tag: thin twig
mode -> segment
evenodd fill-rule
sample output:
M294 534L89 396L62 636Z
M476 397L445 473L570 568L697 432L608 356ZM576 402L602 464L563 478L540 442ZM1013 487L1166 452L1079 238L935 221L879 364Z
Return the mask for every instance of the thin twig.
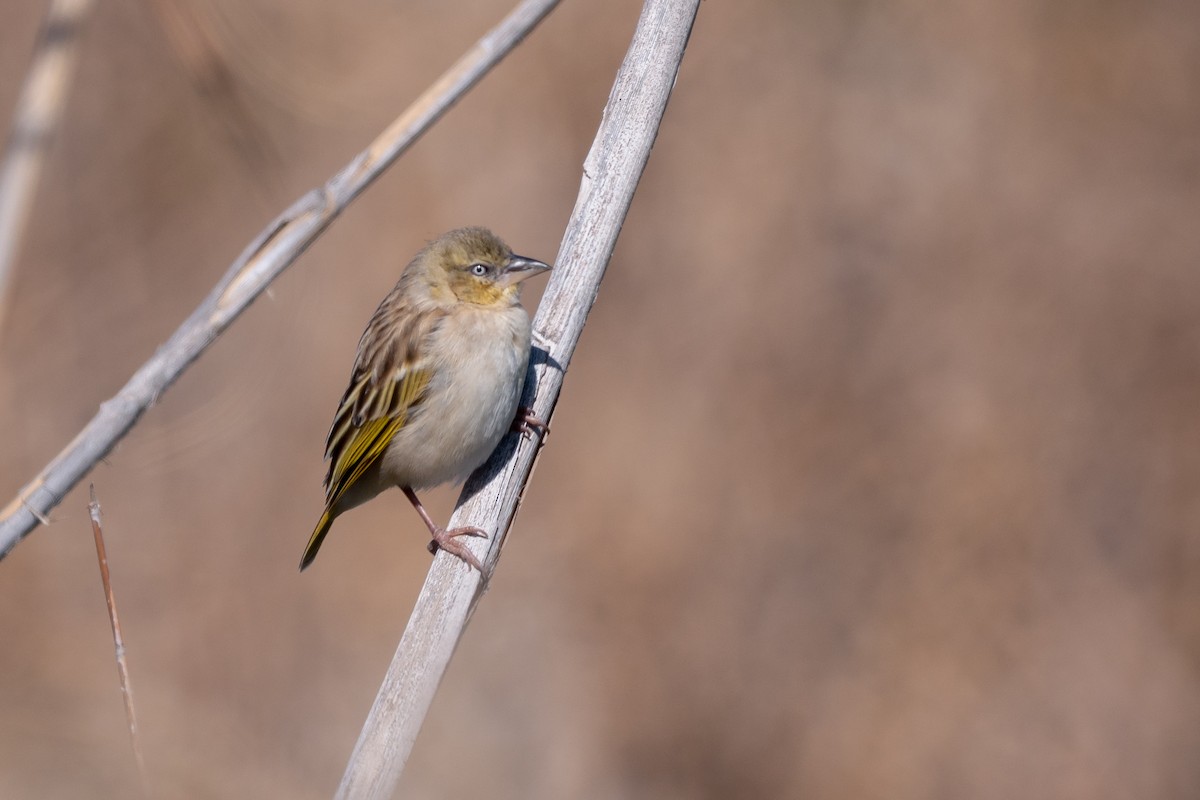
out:
M101 577L112 630L118 674L131 742L141 786L145 797L150 797L149 786L137 726L132 687L129 674L124 643L111 582L102 530L100 507L96 495L94 485L89 485L90 496L89 511L97 552Z
M0 512L0 560L5 556L61 499L130 430L144 412L250 303L338 217L345 207L404 152L517 44L555 7L560 0L523 0L501 23L481 39L361 153L322 187L309 192L263 230L235 261L215 288L159 351L140 368L114 397L100 405L100 410L74 440Z
M37 42L28 72L20 93L0 171L0 327L2 327L11 275L31 209L47 148L60 119L78 50L79 34L92 6L92 0L52 0Z
M563 378L597 291L660 125L700 0L647 0L627 55L617 75L596 138L585 162L581 189L534 323L534 377L522 401L541 420L551 419ZM440 552L433 564L406 629L350 759L336 796L345 800L391 797L432 699L471 614L488 580L453 556ZM468 483L449 526L476 525L494 533L486 543L487 553L477 552L490 578L536 459L537 445L518 438L515 445L502 446Z

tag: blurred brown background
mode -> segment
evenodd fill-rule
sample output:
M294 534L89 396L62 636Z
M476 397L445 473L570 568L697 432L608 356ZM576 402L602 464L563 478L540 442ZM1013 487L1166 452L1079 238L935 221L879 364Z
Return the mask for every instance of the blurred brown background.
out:
M1089 2L712 2L704 2L666 120L564 389L551 436L496 577L443 684L401 784L406 798L1197 798L1200 784L1200 5L1169 0ZM577 191L580 168L641 4L565 2L522 47L389 172L186 374L96 472L151 779L160 798L330 797L427 570L426 535L398 492L342 518L312 571L295 567L321 505L322 444L363 324L413 251L446 228L489 224L525 254L552 259ZM226 74L197 83L164 34L158 4L101 1L87 29L63 127L53 143L0 339L0 503L44 465L168 335L273 214L333 174L509 7L507 2L196 0L183 6L207 27ZM0 798L124 798L137 792L82 486L0 568ZM12 110L44 5L7 1L0 33L0 109ZM457 492L430 494L443 520Z

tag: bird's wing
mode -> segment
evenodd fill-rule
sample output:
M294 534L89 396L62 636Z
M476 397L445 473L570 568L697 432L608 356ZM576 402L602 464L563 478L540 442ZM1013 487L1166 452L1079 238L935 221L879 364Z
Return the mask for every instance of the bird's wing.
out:
M422 401L433 375L432 365L423 356L430 335L440 321L440 314L403 314L396 320L384 302L373 318L362 338L350 384L338 407L326 444L326 459L331 462L325 481L327 507L332 507L372 464L382 456L395 435L409 421L412 412Z

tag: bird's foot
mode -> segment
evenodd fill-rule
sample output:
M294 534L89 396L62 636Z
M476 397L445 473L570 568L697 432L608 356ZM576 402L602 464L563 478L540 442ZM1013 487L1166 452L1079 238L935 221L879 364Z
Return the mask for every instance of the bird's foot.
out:
M534 415L532 408L523 406L518 409L511 428L512 432L520 432L524 438L531 439L535 433L544 438L549 432L549 425Z
M434 555L440 549L457 557L483 574L484 570L478 558L462 543L455 540L459 537L465 536L481 538L488 538L488 533L482 528L472 526L452 529L443 529L439 528L433 531L433 537L428 546L429 552Z

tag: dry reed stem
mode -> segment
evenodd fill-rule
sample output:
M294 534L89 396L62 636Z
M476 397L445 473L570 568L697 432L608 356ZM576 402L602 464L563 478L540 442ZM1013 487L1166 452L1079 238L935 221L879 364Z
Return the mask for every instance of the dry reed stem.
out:
M79 35L92 6L92 0L53 0L40 33L29 69L20 92L0 171L0 330L2 327L12 273L32 206L47 149L61 117L78 51Z
M322 233L366 187L401 155L539 23L560 0L523 0L500 24L483 37L362 152L323 186L308 193L266 227L233 263L219 283L172 336L99 411L67 447L20 491L0 513L0 560L7 555L131 428L144 412L250 303Z
M541 420L550 421L561 388L563 377L585 323L658 130L698 8L699 0L647 0L629 49L614 82L595 141L585 161L580 192L534 323L535 356L523 403ZM484 577L451 554L438 553L354 750L336 795L344 800L382 799L391 797L444 672L496 564L535 463L538 445L521 437L509 437L467 483L448 527L475 525L493 533L487 541L470 540L487 571ZM464 765L472 764L468 745L462 752Z

